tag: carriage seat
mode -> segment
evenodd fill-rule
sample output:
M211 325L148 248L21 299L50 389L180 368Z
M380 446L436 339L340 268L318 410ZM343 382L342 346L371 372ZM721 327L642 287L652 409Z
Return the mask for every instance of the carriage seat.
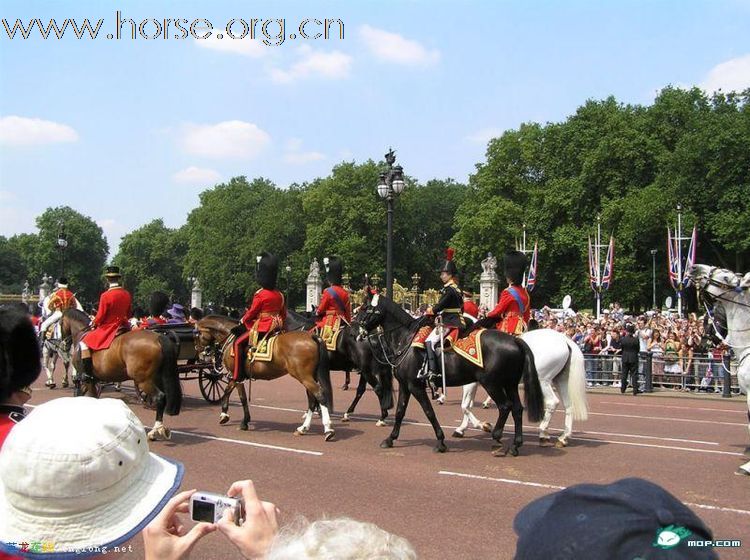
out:
M166 335L177 345L178 351L178 361L195 360L196 356L195 343L196 330L194 325L190 323L179 323L177 324L157 324L150 326L145 329Z

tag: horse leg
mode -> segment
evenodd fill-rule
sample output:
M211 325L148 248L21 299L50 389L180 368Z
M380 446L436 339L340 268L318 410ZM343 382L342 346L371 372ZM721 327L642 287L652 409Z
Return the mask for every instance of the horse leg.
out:
M548 432L548 428L553 415L559 401L549 380L547 379L540 379L541 388L544 396L545 410L544 416L539 426L539 440L540 446L548 446L550 443L550 437Z
M414 389L414 395L422 407L423 410L434 430L438 442L434 450L437 452L443 453L447 451L447 447L444 442L445 436L441 426L438 421L430 400L424 387L418 386Z
M566 379L554 384L557 388L564 407L565 413L564 429L562 434L558 438L555 447L560 448L568 447L570 437L572 433L573 417L573 409L572 400L570 396Z
M342 390L346 391L349 387L350 381L351 383L350 374L351 376L350 370L346 370L345 373L345 381L342 387Z
M304 423L295 430L294 435L299 436L308 433L310 428L313 417L313 412L316 407L318 402L311 391L307 388L306 393L308 403L308 407L302 418Z
M50 389L55 389L54 376L54 370L56 366L57 359L57 354L52 352L51 351L47 342L45 341L42 346L43 361L47 378L45 385Z
M243 382L238 383L237 387L239 396L243 409L243 418L239 429L243 431L247 431L249 427L249 423L251 419L249 409L249 401L251 393L252 381L248 378L248 387L246 395L245 387Z
M342 422L348 422L350 419L349 415L354 413L355 408L362 397L366 392L367 382L366 377L360 372L360 377L355 396L350 406L344 414L342 418Z
M237 383L233 378L228 384L222 397L221 402L221 410L219 424L226 424L229 420L230 417L228 413L229 403L229 399Z
M399 384L399 393L397 409L395 417L394 424L391 434L380 444L380 448L389 448L393 447L393 441L399 438L400 429L410 398L411 394L405 384Z
M496 456L505 456L508 450L503 448L502 443L502 438L505 425L512 409L512 402L503 389L487 389L490 396L498 406L498 419L491 433L493 439L502 446L492 454Z
M152 429L148 432L147 436L150 441L155 441L158 439L171 439L171 430L163 425L163 416L166 406L166 394L159 388L155 386L152 398L156 408L156 420Z
M513 399L512 414L514 422L515 433L513 443L509 453L514 457L519 455L519 449L523 443L523 413L524 407L516 389L516 392Z

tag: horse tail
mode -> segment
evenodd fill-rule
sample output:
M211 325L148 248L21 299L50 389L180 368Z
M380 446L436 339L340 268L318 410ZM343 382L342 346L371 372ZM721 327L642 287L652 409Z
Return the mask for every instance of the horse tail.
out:
M313 339L316 343L318 347L318 361L316 373L318 382L321 388L322 396L322 404L329 409L329 413L333 414L333 393L330 375L330 370L328 352L325 342L317 335L313 335Z
M544 414L544 399L532 351L525 341L518 337L514 337L517 344L523 353L524 359L523 373L524 391L528 416L531 422L540 422Z
M158 374L160 377L161 385L166 397L166 406L165 410L166 414L174 416L179 414L181 407L183 394L179 377L177 370L177 348L174 342L165 335L161 334L159 338L162 351L161 362Z
M580 349L576 343L566 337L566 341L570 351L569 361L567 366L568 370L568 392L571 400L572 414L574 419L582 421L588 419L588 414L584 357Z
M381 408L385 410L389 410L393 408L394 404L393 399L393 371L391 367L386 368L382 366L379 366L377 376L380 382L382 394L381 401Z

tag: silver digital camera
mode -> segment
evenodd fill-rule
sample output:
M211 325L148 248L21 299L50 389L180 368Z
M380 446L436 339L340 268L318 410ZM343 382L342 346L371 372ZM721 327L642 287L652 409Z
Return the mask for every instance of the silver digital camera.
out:
M199 522L217 523L223 516L224 511L228 509L232 511L235 524L239 525L244 518L244 505L241 498L232 498L225 495L221 495L207 492L196 492L191 496L190 503L190 513L192 520Z

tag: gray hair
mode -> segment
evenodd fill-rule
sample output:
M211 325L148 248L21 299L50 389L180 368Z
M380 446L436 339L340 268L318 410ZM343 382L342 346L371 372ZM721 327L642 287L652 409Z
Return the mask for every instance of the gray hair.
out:
M267 556L267 560L417 560L417 554L406 539L389 533L372 523L362 522L347 518L321 519L312 523L302 519L282 529L276 538Z

